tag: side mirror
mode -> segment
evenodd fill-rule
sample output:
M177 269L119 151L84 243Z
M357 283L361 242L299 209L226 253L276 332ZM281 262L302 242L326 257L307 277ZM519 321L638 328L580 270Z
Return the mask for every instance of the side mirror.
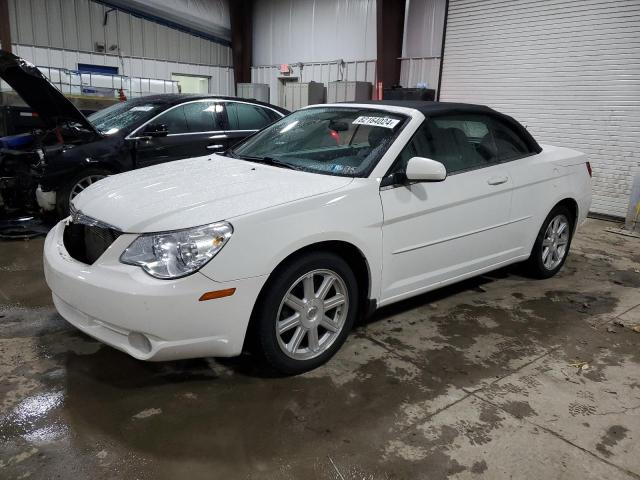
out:
M446 179L447 173L445 166L439 162L428 158L420 157L413 157L407 162L406 173L406 178L410 181L442 181Z
M155 137L163 137L167 136L169 132L166 124L150 124L145 127L143 134L144 136Z

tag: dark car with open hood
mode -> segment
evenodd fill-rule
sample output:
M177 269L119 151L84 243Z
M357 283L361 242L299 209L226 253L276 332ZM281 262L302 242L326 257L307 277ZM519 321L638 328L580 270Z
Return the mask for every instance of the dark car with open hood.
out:
M113 105L86 117L32 64L8 52L0 51L0 78L10 85L39 116L43 128L28 134L0 138L0 202L6 209L54 211L59 218L68 215L70 200L89 185L109 175L170 161L224 151L237 142L288 114L284 109L254 100L206 95L168 94L144 96Z

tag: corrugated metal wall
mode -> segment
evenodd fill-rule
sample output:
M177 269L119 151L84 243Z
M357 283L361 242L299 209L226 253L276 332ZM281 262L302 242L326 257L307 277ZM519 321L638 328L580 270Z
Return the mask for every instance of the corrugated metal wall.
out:
M299 62L313 62L342 59L348 61L371 59L376 57L376 0L259 0L255 4L253 31L253 65L269 65Z
M170 80L172 73L209 76L211 93L233 95L235 91L230 47L198 37L116 10L109 12L107 26L103 25L105 12L109 8L89 0L9 0L10 22L14 52L39 66L76 70L78 63L85 63L118 67L120 73L128 76ZM117 49L112 52L100 53L95 52L95 42L105 43L107 49L116 44L120 51L120 58Z
M252 82L270 84L271 103L278 103L278 66L283 63L296 64L302 62L304 66L301 74L296 66L294 72L301 82L316 81L326 83L338 80L358 80L375 83L376 34L376 0L261 0L255 4L253 31L253 53ZM344 65L340 68L338 60L344 60Z
M419 83L427 83L429 88L437 88L439 72L443 29L446 6L446 0L407 0L406 9L403 48L403 57L401 61L401 75L400 84L405 87L414 87Z
M640 2L633 0L607 2L599 0L563 1L514 0L509 2L501 0L450 0L444 57L441 96L442 101L462 101L487 104L519 119L540 142L570 147L587 153L592 163L594 174L592 211L621 217L625 216L634 171L640 170Z
M129 77L135 78L139 77L151 79L171 80L171 73L205 76L210 77L209 87L211 93L222 95L234 95L235 90L233 74L233 68L207 65L203 65L124 57L120 59L114 56L74 51L19 45L14 44L13 49L16 54L40 67L52 67L76 71L78 63L118 67L120 72Z
M111 45L116 45L120 50L121 55L148 59L174 62L231 66L231 48L116 10L108 14L107 26L103 25L105 11L109 9L103 5L89 0L9 0L10 24L13 43L22 45L46 47L76 51L95 52L95 43L99 42L106 45L107 50ZM117 51L107 52L117 56Z

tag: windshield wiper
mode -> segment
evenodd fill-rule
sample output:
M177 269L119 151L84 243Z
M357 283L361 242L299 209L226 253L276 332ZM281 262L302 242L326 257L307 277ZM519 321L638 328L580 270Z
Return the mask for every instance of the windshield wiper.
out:
M296 166L268 156L262 157L256 156L242 155L238 155L233 152L234 155L243 160L259 163L263 163L269 165L284 168L295 170L302 170Z

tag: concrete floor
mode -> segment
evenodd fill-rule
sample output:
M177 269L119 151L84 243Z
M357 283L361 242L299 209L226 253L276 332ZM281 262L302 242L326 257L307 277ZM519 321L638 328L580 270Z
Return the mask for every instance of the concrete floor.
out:
M566 265L558 276L545 282L526 279L514 267L387 308L355 330L337 357L322 369L294 378L270 378L247 357L223 360L206 359L158 364L140 363L70 328L53 310L41 270L42 240L0 243L0 478L171 478L376 479L425 478L640 479L640 334L629 328L640 323L640 240L605 232L609 224L590 219L577 236Z

